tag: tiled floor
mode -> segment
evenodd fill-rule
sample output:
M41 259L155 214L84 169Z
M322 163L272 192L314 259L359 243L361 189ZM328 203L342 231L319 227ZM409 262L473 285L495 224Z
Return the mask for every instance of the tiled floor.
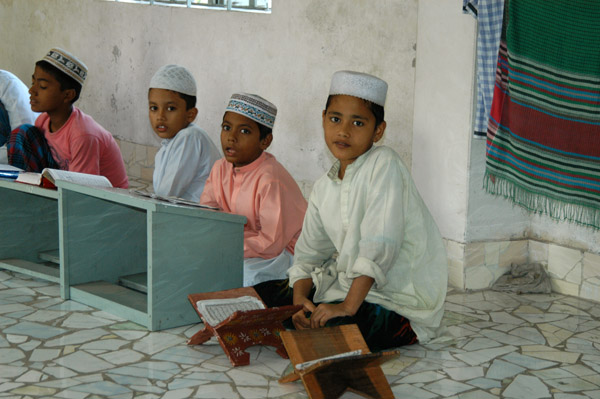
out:
M0 270L0 398L225 398L307 398L300 381L282 386L276 381L290 364L268 348L251 347L251 366L233 368L218 345L186 346L185 341L202 326L196 325L151 333L137 325L75 302L61 300L58 285ZM451 291L447 297L445 323L454 340L441 344L419 345L403 348L401 356L384 364L383 368L397 398L488 398L497 397L520 398L600 398L600 305L561 295L510 295L489 291L466 294ZM343 398L356 398L354 394L346 393Z

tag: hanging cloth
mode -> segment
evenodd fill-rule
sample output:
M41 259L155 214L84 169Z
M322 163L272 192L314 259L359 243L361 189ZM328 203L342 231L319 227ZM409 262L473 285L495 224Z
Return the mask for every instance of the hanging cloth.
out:
M524 1L506 0L506 4L493 99L487 134L485 188L490 193L503 196L534 213L542 213L559 220L566 220L600 229L600 9L597 0L563 1L530 0Z
M474 137L484 139L486 136L488 121L492 102L494 87L499 45L502 27L504 0L463 0L463 12L471 15L477 19L477 58L476 63L477 85L476 92L477 100L474 120L473 131Z

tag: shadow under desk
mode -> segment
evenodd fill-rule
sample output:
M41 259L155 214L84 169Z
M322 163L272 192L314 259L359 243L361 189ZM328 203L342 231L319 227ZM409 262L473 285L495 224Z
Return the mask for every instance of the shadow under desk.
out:
M243 280L243 229L246 217L191 206L179 205L135 195L126 190L89 187L61 181L58 184L58 200L59 236L62 272L61 277L61 296L108 312L140 324L153 331L201 322L187 298L188 294L242 287Z
M60 283L60 269L58 217L58 191L20 183L10 180L0 179L0 268L17 272L48 281Z

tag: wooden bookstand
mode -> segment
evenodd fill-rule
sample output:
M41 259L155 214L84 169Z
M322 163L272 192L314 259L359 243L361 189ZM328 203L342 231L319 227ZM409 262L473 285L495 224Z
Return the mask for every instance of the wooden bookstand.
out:
M281 340L280 335L285 329L282 322L301 309L301 305L296 305L247 311L239 311L234 313L222 322L215 326L209 325L200 312L196 304L199 300L234 298L244 296L251 296L261 299L252 287L241 288L208 293L190 294L188 298L194 308L205 324L205 328L197 333L188 340L188 345L195 345L204 343L212 337L216 336L225 353L229 358L233 366L241 366L250 364L250 356L244 349L256 345L268 345L277 348L277 353L284 358L288 358Z
M294 381L301 378L309 397L313 399L333 399L338 398L347 390L368 398L394 399L394 396L382 370L380 364L392 356L396 356L400 351L371 353L362 336L357 326L353 324L333 327L282 332L281 337L294 368L293 372L281 378L278 382L283 383ZM361 349L363 354L334 359L322 360L302 370L295 368L298 364L342 353L353 351Z

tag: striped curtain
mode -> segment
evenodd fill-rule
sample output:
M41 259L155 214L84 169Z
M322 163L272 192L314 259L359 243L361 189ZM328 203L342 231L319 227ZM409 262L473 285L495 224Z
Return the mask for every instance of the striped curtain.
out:
M487 133L486 170L484 186L489 193L504 196L532 212L546 214L555 219L566 220L600 229L600 2L596 0L506 0L494 92Z

